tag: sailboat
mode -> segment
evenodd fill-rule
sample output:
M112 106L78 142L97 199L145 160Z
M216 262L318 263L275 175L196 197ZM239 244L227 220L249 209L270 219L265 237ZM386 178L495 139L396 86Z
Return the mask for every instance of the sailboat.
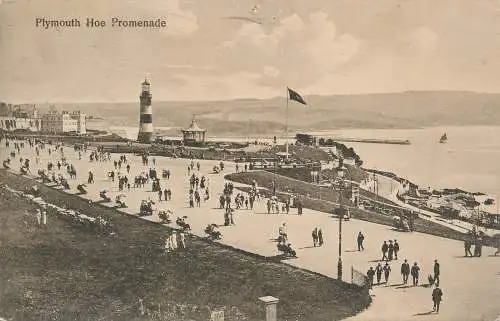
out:
M446 143L448 139L447 136L447 135L445 132L441 137L439 141L441 143Z

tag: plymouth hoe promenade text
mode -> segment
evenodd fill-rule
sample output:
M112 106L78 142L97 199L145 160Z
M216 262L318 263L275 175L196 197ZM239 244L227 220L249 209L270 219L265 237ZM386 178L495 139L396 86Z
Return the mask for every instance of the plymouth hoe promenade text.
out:
M134 19L115 17L106 19L90 17L82 19L77 18L63 19L50 19L43 17L37 17L35 20L35 27L46 30L51 29L59 29L82 28L80 27L89 28L105 28L109 27L114 28L154 28L158 29L167 27L167 22L166 18L140 19Z

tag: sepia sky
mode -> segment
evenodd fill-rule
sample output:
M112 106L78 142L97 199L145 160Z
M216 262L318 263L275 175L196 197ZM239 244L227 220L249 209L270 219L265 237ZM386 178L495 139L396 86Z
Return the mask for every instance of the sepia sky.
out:
M465 90L483 92L500 92L500 1L494 0L186 0L0 0L0 101L15 102L54 102L137 101L141 82L146 76L152 81L153 100L221 100L239 98L267 98L284 94L287 85L303 94L318 94L322 95L403 91L408 90ZM109 20L113 17L136 19L166 17L168 28L162 30L146 29L98 29L76 28L43 30L34 26L36 17L63 19L94 17ZM259 20L261 24L228 17L241 17Z

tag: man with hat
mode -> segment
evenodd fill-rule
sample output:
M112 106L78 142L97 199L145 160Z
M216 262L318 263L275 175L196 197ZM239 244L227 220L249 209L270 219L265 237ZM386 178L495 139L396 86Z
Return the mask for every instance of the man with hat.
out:
M403 284L407 284L409 275L410 273L410 266L406 258L401 266L401 273L403 277Z
M398 240L394 240L394 252L395 260L399 259L398 258L398 253L400 249L399 245L397 241Z
M414 264L411 268L411 273L413 280L413 284L414 286L418 286L419 276L420 268L417 263L418 262L414 262Z
M439 287L440 277L440 264L439 264L437 259L436 258L434 265L434 281L437 287L438 285Z
M442 297L443 293L441 289L439 287L437 283L432 293L433 307L433 311L436 311L434 312L439 313L440 302L442 301Z
M388 251L388 260L393 260L394 246L393 241L391 240L389 240Z

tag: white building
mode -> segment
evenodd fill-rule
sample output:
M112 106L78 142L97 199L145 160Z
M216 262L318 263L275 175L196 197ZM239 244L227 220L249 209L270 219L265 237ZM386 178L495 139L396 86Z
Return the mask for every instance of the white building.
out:
M41 119L41 131L45 133L66 133L73 132L79 134L86 134L86 115L78 111L69 112L67 111L58 112L55 107L51 106L48 112L43 115Z

